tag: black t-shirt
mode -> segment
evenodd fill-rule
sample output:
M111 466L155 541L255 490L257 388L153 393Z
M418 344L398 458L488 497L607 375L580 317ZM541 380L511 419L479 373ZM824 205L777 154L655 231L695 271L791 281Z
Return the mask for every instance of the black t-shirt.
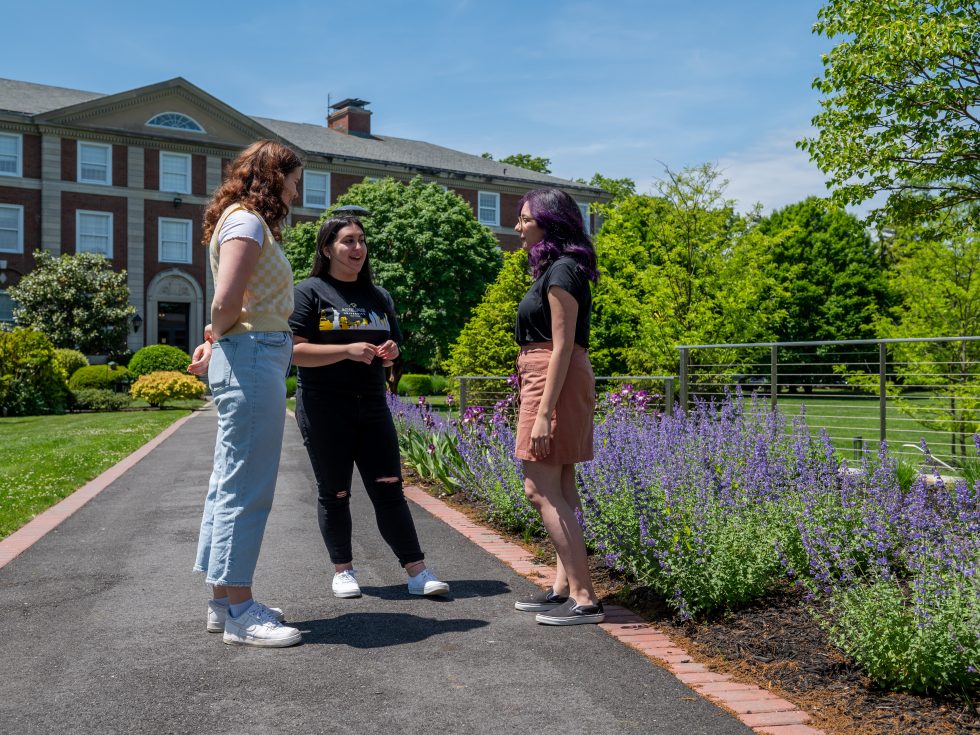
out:
M316 344L347 344L363 342L379 345L390 339L400 344L402 336L394 315L394 305L391 296L382 288L356 282L343 282L326 275L306 279L295 286L294 298L295 304L289 323L294 334ZM298 367L298 384L305 387L360 392L385 392L385 372L382 359L376 356L370 365L346 359L333 364L317 367Z
M575 343L587 349L589 347L591 302L592 298L589 280L578 266L577 262L570 256L562 256L552 263L548 268L533 284L519 304L515 334L516 341L521 345L552 340L551 310L547 295L550 286L558 286L573 296L578 304L578 310L575 329Z

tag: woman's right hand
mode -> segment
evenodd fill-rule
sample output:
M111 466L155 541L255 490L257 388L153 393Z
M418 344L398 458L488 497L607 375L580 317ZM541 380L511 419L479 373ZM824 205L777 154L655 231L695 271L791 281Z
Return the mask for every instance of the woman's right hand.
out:
M376 347L370 343L364 342L358 342L347 345L347 351L348 359L367 364L370 364L376 356Z

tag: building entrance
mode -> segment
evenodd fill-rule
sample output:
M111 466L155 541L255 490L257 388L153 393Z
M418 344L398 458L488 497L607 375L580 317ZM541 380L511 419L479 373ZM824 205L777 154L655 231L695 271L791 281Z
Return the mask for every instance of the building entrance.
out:
M157 343L175 346L186 352L190 353L189 332L189 321L190 303L166 302L160 301L158 305L157 322L158 328Z

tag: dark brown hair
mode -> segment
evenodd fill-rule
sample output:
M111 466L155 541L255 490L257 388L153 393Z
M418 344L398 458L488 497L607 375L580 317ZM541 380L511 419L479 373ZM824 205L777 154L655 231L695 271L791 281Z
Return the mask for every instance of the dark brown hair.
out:
M360 220L354 216L346 215L326 220L320 227L316 240L316 251L310 275L312 277L322 277L329 273L329 258L323 255L324 248L334 243L340 231L347 226L356 226L364 234L364 227ZM368 255L357 277L357 282L373 285L373 276L370 266L370 259Z
M280 143L269 140L260 140L249 146L230 164L227 177L212 196L205 211L203 233L203 244L209 245L217 221L226 208L237 202L257 214L265 221L276 240L281 239L281 224L289 210L282 200L285 178L289 173L302 166L302 161L292 149Z

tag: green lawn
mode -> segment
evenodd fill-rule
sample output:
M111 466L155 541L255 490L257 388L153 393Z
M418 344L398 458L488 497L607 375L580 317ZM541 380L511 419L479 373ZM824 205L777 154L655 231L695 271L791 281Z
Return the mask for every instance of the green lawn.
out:
M32 518L68 495L140 447L176 420L188 414L186 409L137 411L73 414L11 418L0 418L0 538L6 537Z
M834 446L849 458L854 458L856 441L859 437L866 445L876 449L880 438L879 417L879 403L876 397L856 396L850 397L824 396L816 393L806 396L779 396L777 406L788 417L798 416L802 407L806 406L807 423L813 433L826 429ZM924 438L936 457L952 464L949 432L931 428L918 420L937 415L935 409L945 407L944 401L925 395L919 395L905 400L905 411L890 399L886 406L886 437L891 451L909 456L921 456L916 450L902 445L917 444ZM971 437L968 442L968 454L974 454Z

